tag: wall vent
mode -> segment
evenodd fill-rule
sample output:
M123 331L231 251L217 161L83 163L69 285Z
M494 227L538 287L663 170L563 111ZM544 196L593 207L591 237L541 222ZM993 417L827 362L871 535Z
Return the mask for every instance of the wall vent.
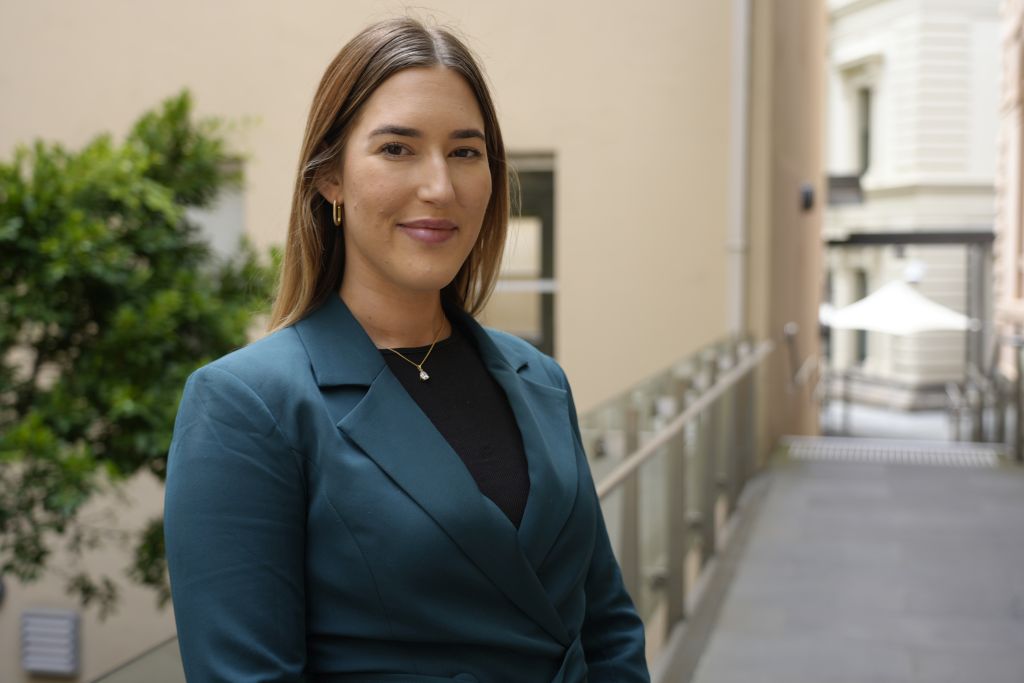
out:
M79 616L75 611L56 609L35 609L23 611L21 621L21 643L22 667L27 673L68 676L77 676L79 669Z

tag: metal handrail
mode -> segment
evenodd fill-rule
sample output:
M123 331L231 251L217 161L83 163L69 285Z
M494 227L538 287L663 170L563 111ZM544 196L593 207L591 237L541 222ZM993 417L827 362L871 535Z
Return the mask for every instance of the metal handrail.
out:
M794 388L800 388L806 385L815 372L820 372L820 368L821 364L819 359L814 353L807 356L796 372L793 377L792 384Z
M596 486L598 497L602 499L617 488L647 460L676 435L689 423L696 419L705 409L727 390L760 364L761 360L774 349L774 343L768 339L761 343L735 367L724 374L703 394L642 446L625 456L624 460Z
M756 344L732 338L704 349L593 414L606 420L604 440L613 430L624 438L622 459L607 463L613 468L595 487L605 513L615 528L612 539L624 583L646 622L649 636L667 637L686 619L688 586L696 582L719 550L719 526L735 514L740 494L756 467L757 378L754 371L777 346L772 340ZM648 437L641 440L641 423L656 415L659 419L645 433ZM664 411L661 399L671 399L677 407ZM665 641L655 637L650 643L656 652ZM611 430L607 422L610 415L616 424ZM649 473L658 474L655 480L644 478ZM649 507L651 500L657 504L657 511Z

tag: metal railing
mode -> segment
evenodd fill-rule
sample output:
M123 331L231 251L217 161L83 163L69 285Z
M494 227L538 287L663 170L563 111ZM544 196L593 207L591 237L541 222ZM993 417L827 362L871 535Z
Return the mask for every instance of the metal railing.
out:
M733 512L744 485L756 468L755 370L775 346L769 340L756 346L748 340L723 342L690 357L631 390L581 415L581 429L609 530L626 585L647 627L648 637L655 652L676 625L684 619L688 588L718 550L718 529Z

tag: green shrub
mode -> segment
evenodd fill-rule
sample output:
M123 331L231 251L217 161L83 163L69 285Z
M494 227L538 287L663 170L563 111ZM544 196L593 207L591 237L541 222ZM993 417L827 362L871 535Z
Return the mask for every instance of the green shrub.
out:
M254 315L268 307L274 272L243 241L234 259L216 258L186 215L186 208L207 206L223 191L241 184L241 159L228 151L221 124L215 120L194 121L190 95L185 91L139 119L121 144L104 134L76 152L42 141L16 149L10 162L0 162L0 573L28 582L40 577L53 550L62 544L76 560L69 566L47 568L64 574L69 591L106 614L117 604L117 581L88 574L78 562L85 551L109 543L133 542L132 579L156 590L161 605L168 599L161 520L150 520L141 534L125 539L125 533L81 517L81 507L97 493L145 469L163 479L174 416L186 376L198 366L243 345Z

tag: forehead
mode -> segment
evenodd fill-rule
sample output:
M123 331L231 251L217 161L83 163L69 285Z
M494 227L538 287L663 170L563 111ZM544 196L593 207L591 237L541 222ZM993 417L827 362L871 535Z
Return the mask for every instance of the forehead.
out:
M356 122L356 128L381 124L411 125L418 122L422 125L434 124L443 126L449 124L454 128L476 127L483 128L484 123L478 102L470 85L461 74L446 66L408 68L391 75L375 90L363 106Z

